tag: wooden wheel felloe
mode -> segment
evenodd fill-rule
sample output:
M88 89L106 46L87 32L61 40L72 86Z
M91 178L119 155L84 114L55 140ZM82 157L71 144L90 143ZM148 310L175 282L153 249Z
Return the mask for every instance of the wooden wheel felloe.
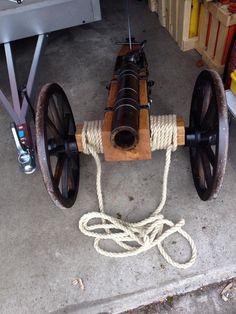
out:
M64 92L60 86L56 84L47 84L42 89L38 99L36 117L36 135L38 155L39 162L45 185L51 198L56 205L61 208L68 208L74 205L78 191L79 183L80 161L75 138L76 128L72 112L67 98Z
M227 106L223 84L221 78L215 71L209 70L204 70L199 76L196 82L192 98L190 117L190 124L189 129L186 129L186 143L190 148L190 158L193 177L196 189L200 198L205 201L214 198L216 198L222 184L226 166L228 146L228 113Z

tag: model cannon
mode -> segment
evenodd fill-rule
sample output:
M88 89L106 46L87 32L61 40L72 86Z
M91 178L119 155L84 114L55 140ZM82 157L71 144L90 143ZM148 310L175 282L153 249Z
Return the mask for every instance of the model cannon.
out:
M153 149L151 140L154 131L152 121L159 118L150 116L150 89L152 84L148 80L148 66L145 55L143 44L133 43L131 51L128 44L123 44L116 61L114 72L109 89L108 104L105 109L105 115L104 120L90 123L93 127L92 139L88 133L86 139L84 133L88 123L76 127L68 99L61 87L56 84L48 84L42 88L38 100L36 118L36 131L38 155L40 166L46 187L52 199L57 206L63 208L71 207L75 203L79 185L80 162L79 155L86 150L85 140L92 145L99 145L98 152L104 153L105 160L110 161L146 160L151 159ZM204 70L199 76L196 82L192 98L189 127L185 127L182 117L176 117L177 145L189 147L192 172L196 189L201 199L205 201L216 197L222 184L227 159L228 139L228 125L227 108L222 80L217 73L211 70ZM164 127L159 134L166 135Z

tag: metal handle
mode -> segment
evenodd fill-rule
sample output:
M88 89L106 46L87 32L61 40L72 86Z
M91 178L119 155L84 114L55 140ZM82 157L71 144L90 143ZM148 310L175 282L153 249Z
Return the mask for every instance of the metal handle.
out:
M11 128L13 136L16 146L18 154L18 160L21 165L22 163L22 165L30 162L30 156L29 151L25 148L23 148L21 143L20 142L16 129L15 124L13 123L11 123Z

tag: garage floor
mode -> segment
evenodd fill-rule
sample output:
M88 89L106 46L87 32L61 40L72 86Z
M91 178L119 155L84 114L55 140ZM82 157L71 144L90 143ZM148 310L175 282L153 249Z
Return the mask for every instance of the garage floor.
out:
M59 210L51 203L43 184L39 170L33 176L26 176L19 172L13 140L9 128L10 119L0 108L0 171L1 175L0 196L0 312L5 314L26 313L117 313L159 300L163 297L187 292L209 284L229 279L236 275L235 205L236 201L236 163L234 142L236 134L235 122L232 123L228 166L222 191L216 201L206 203L199 200L192 181L188 150L181 148L174 154L169 183L169 197L164 211L165 217L176 222L185 217L187 230L195 240L199 253L197 261L193 267L187 270L177 270L166 263L155 248L148 252L135 257L122 259L111 259L98 255L93 248L93 240L82 235L77 228L78 220L84 213L98 209L95 191L95 165L91 157L81 156L81 181L78 199L74 207L69 210ZM114 43L126 36L126 19L122 2L105 0L102 3L103 20L97 23L55 33L51 35L43 61L40 84L57 81L66 90L77 122L102 118L107 99L106 83L110 80L118 47ZM138 40L148 39L146 51L150 66L150 78L156 81L153 96L152 114L175 113L184 116L187 122L194 82L200 70L195 65L200 56L193 51L185 53L180 51L165 29L160 26L156 16L148 11L145 1L132 0L132 12L133 32ZM118 214L130 221L138 221L151 213L160 199L162 175L164 163L164 151L153 154L153 161L122 163L102 163L106 211L116 216ZM15 44L19 77L22 81L25 77L33 47L33 40L25 40ZM187 244L178 237L173 236L165 242L169 252L182 262L188 258L190 253ZM5 64L1 63L0 87L9 93ZM85 290L81 290L79 286L73 286L72 281L79 277L83 279ZM0 60L3 60L3 48L1 47Z

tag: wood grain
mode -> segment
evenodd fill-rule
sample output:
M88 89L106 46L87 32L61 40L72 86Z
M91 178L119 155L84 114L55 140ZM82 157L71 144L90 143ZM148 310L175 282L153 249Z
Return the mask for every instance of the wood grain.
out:
M102 136L104 152L105 160L108 161L117 161L140 160L150 160L151 158L150 136L149 113L148 109L140 109L139 136L139 141L137 145L134 149L128 151L119 149L112 146L110 138L111 138L111 132L113 112L107 112L104 119L102 131ZM140 80L140 104L145 106L148 102L148 95L147 80ZM111 86L110 93L108 100L108 106L111 107L113 106L116 98L117 92L117 84L113 83Z
M104 156L106 161L118 161L141 160L150 160L152 157L151 151L150 134L150 117L148 109L140 109L139 126L139 140L137 146L133 149L128 151L113 147L111 143L111 133L113 113L114 112L110 111L106 112L104 118L102 125L102 139L104 152ZM147 105L149 101L147 81L146 79L141 79L139 82L139 99L140 105ZM113 107L117 97L118 88L118 84L117 80L113 74L113 78L111 82L108 98L107 107ZM178 145L185 145L185 131L184 122L182 118L177 118L178 132ZM82 134L83 124L77 126L76 136L77 146L79 151L83 152L82 138ZM130 51L128 45L123 45L119 53L119 56L126 54ZM137 49L140 45L134 45L132 49Z

